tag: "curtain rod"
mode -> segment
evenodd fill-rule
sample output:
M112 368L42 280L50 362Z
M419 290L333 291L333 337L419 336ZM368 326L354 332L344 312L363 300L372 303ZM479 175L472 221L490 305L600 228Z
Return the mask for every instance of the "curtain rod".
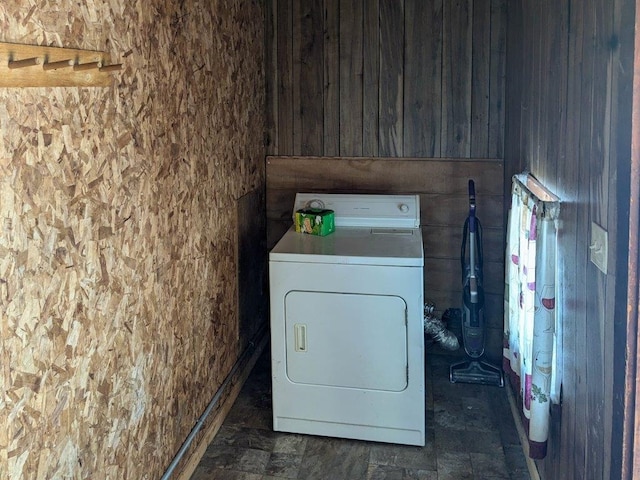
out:
M560 199L537 180L533 175L526 173L517 174L512 177L514 188L518 188L522 192L526 193L532 199L543 216L550 215L555 218L558 213L560 203Z

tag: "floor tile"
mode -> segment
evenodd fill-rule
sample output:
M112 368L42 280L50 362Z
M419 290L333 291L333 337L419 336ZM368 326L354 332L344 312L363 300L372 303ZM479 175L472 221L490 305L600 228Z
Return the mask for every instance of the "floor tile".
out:
M286 434L280 433L276 436L273 451L279 453L284 453L302 455L306 448L308 437L309 436L296 434Z
M523 454L521 446L508 445L503 447L505 454L505 459L508 471L512 480L518 480L523 478L527 479L529 478L527 462L525 457Z
M294 454L273 452L265 469L265 474L272 476L276 476L281 478L294 479L298 478L299 471L303 456Z
M370 465L367 474L367 480L438 480L438 473L434 470L429 470L415 469L395 466L383 465Z
M449 366L456 358L450 355L430 355L426 361L426 445L422 447L359 441L272 431L272 420L270 361L267 351L257 363L220 430L209 446L191 480L415 480L529 480L527 465L511 413L505 390L497 387L449 382Z
M262 480L263 476L260 474L255 474L230 470L220 469L210 469L198 468L190 480Z
M433 444L428 444L424 447L382 444L372 444L369 463L376 465L380 465L402 467L409 467L415 469L436 470L436 458L435 449Z
M437 462L438 480L473 480L473 471L470 456L466 453L452 453L446 452L438 455Z
M239 448L246 448L262 450L270 452L273 451L275 444L277 440L274 432L266 429L249 428L223 424L218 433L212 442L211 446L231 446Z
M497 455L494 453L470 453L471 463L474 474L476 477L483 476L494 478L500 478L505 480L509 480L510 476L507 467L504 455Z
M300 466L299 478L312 480L339 479L348 479L353 480L366 479L367 470L370 454L370 445L366 442L320 437L309 437L303 460Z
M200 464L207 467L212 468L232 470L249 473L264 473L265 469L270 457L270 453L261 450L224 446L210 446L207 450Z

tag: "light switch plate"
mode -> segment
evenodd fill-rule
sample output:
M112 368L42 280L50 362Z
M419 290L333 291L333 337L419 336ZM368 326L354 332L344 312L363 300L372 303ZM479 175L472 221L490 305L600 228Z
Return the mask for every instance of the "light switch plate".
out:
M589 247L590 251L590 259L603 273L607 274L608 241L608 235L606 230L594 222L591 222L591 239Z

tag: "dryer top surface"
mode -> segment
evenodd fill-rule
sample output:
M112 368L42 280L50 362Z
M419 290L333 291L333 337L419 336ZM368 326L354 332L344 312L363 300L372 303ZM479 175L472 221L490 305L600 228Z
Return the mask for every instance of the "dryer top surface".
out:
M314 263L331 263L373 265L404 266L417 266L422 267L424 263L422 236L419 228L371 228L337 227L335 232L326 236L318 236L299 233L292 227L285 234L269 254L270 261Z

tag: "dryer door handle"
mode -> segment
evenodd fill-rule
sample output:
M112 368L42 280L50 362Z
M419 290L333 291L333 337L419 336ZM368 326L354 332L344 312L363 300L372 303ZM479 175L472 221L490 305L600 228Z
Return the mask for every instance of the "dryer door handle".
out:
M296 352L307 352L307 328L306 324L302 324L296 323L298 324L294 324L294 338L295 343L294 347Z

